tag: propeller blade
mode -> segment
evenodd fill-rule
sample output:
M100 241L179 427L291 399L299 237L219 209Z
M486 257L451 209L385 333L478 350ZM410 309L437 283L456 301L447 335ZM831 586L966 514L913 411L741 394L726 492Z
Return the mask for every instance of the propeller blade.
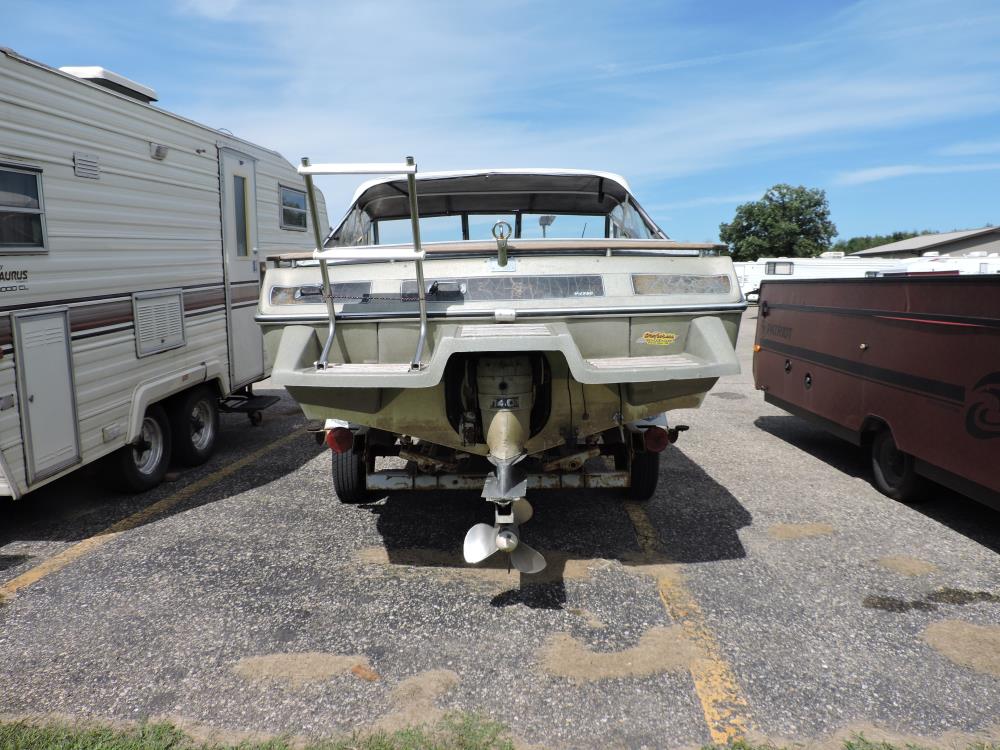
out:
M465 561L472 564L481 562L489 557L497 551L496 540L496 530L493 525L479 523L469 529L464 539L463 552Z
M519 525L524 524L532 518L533 514L533 508L530 502L523 498L512 501L513 508L514 522Z
M527 574L535 574L541 572L546 566L546 562L543 556L538 552L529 546L521 542L510 554L511 563L519 572Z

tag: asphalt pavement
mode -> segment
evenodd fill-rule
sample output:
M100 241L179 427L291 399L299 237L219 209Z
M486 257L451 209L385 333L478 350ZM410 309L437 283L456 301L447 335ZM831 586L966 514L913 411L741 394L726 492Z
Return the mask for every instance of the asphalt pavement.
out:
M546 553L551 566L537 578L461 564L460 545L466 529L491 515L477 495L404 493L368 506L342 506L332 494L329 454L302 430L304 418L286 395L255 428L239 415L224 415L221 451L211 461L142 496L124 496L100 489L100 466L90 467L0 508L0 715L55 715L114 721L165 718L239 737L252 733L321 737L430 720L447 710L476 711L504 723L522 745L545 747L687 747L744 736L815 744L856 730L945 746L1000 736L1000 514L944 489L914 507L881 496L869 483L867 459L859 450L767 404L753 386L749 360L757 310L746 313L739 346L744 372L719 381L701 409L671 413L671 421L692 427L664 454L658 495L647 504L629 504L608 492L536 493L534 518L522 528L526 541Z

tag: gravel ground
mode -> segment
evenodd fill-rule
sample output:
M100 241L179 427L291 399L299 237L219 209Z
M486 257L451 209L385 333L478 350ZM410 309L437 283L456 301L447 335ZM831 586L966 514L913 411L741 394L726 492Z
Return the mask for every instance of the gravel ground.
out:
M0 714L53 714L114 720L162 717L226 730L321 736L432 719L444 709L485 713L508 725L521 743L550 747L682 747L713 740L686 633L659 595L665 580L674 581L697 603L698 615L743 700L738 718L753 734L809 741L868 724L929 741L955 731L1000 738L1000 514L943 490L919 506L904 506L879 495L868 483L866 459L858 450L766 404L753 386L749 360L756 310L746 314L740 347L745 372L719 382L702 409L673 413L671 421L692 426L664 457L659 493L644 507L659 555L651 558L622 502L606 494L537 493L525 540L549 554L550 571L535 581L497 569L467 570L457 562L464 531L490 514L476 496L401 495L371 506L342 506L332 497L328 456L307 434L295 437L145 523L120 534L0 604ZM0 506L0 584L302 426L304 420L286 396L255 429L240 416L223 416L223 448L212 461L143 496L127 497L99 490L100 467L83 470L18 502Z

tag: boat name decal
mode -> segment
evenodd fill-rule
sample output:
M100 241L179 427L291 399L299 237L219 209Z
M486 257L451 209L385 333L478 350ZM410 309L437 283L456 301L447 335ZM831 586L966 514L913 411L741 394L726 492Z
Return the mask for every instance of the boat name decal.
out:
M971 390L968 408L966 412L966 430L973 437L983 439L1000 438L1000 372L994 372L981 378Z
M676 333L653 331L647 331L642 334L642 339L645 344L650 345L666 346L672 344L678 337Z

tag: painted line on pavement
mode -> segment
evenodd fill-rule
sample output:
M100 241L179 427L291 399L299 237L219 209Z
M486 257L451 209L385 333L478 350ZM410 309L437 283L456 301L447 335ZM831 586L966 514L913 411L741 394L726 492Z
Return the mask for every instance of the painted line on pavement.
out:
M172 494L121 520L109 527L71 546L0 586L0 602L22 590L36 583L51 574L59 571L78 559L109 542L126 531L138 527L236 472L304 433L299 428L292 432L267 444L261 448L218 470L189 484Z
M695 597L685 584L679 566L657 576L657 587L662 603L673 621L681 626L686 637L696 645L702 654L690 663L690 670L712 741L716 744L727 745L744 738L751 725L749 705ZM626 502L624 506L632 523L642 552L648 559L669 561L669 553L663 549L657 532L643 507L636 502Z

